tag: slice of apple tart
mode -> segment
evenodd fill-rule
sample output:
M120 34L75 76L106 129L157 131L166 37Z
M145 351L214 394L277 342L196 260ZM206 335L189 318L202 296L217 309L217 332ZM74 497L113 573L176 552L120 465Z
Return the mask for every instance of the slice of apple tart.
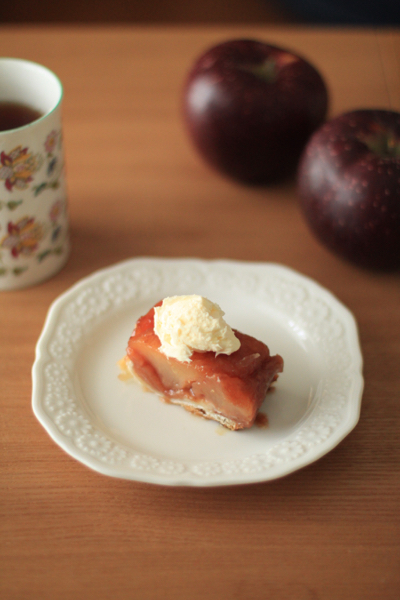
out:
M165 401L180 405L198 415L217 421L229 429L234 430L251 427L271 385L283 370L283 359L278 355L271 357L268 346L252 337L232 329L224 322L222 309L202 296L174 296L159 302L138 320L128 343L124 365L146 390L156 392Z

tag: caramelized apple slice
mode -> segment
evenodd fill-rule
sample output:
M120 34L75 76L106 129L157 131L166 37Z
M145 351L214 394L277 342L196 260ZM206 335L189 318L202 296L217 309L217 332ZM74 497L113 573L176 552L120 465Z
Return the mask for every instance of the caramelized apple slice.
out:
M149 312L138 320L135 330L128 342L127 355L127 364L133 375L141 382L145 389L149 389L161 395L166 401L183 406L187 410L206 418L215 420L232 430L248 428L253 425L258 411L272 382L276 380L283 367L283 359L278 355L270 357L268 346L252 337L233 330L241 343L240 349L229 355L221 354L217 355L213 352L193 352L190 362L181 362L174 358L169 358L159 351L160 341L154 330L154 307Z

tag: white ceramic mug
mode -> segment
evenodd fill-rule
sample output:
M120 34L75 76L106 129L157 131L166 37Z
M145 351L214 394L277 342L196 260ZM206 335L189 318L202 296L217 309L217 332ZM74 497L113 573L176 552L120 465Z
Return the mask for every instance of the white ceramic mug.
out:
M0 111L9 109L11 104L22 104L40 113L36 119L28 124L0 131L0 290L17 289L38 283L54 275L66 262L69 252L67 201L61 119L62 84L53 73L41 65L20 59L0 58Z

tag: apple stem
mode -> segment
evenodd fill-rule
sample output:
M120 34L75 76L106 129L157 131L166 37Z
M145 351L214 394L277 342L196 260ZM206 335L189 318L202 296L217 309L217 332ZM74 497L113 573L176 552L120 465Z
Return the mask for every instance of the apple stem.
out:
M382 158L395 158L400 157L400 141L392 134L381 133L378 135L372 135L361 140L364 142L370 151Z
M272 59L266 59L265 61L257 65L253 66L243 65L241 68L246 71L250 72L258 78L263 80L268 83L272 83L275 81L277 73L276 66L276 60Z

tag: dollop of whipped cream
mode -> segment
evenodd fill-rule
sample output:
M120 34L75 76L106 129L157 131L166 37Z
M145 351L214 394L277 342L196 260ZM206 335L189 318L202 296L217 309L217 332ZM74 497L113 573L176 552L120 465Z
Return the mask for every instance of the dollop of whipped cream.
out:
M224 313L218 305L199 295L170 296L164 299L162 305L154 308L154 331L160 340L161 344L159 350L169 357L174 358L182 362L190 362L193 351L203 352L212 351L218 354L230 354L238 350L240 346L240 342L230 327L223 318Z

